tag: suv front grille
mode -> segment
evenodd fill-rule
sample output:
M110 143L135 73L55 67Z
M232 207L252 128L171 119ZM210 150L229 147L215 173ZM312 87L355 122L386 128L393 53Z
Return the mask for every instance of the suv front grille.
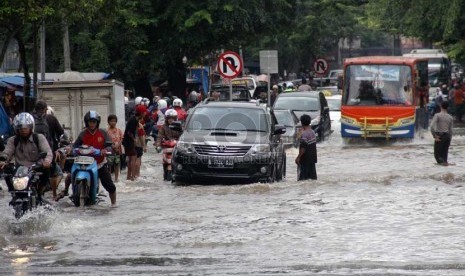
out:
M220 146L212 145L194 145L195 150L201 155L220 156L243 156L250 150L251 146L224 146L218 145Z

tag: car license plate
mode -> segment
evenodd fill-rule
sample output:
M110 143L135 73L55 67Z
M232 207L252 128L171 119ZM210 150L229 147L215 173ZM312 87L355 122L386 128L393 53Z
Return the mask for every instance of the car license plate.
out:
M76 157L74 162L77 164L81 164L88 165L93 163L94 162L94 158L90 156L80 156Z
M233 160L222 158L210 158L208 161L208 168L232 168L234 167L234 163Z

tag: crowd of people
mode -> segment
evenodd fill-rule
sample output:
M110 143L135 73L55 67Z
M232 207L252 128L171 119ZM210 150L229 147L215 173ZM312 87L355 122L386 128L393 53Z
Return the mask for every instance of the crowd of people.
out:
M72 180L71 172L72 158L66 158L72 155L73 149L86 145L101 150L102 156L94 157L97 163L99 180L108 193L112 206L116 206L116 187L114 183L120 181L121 169L127 169L127 180L134 181L139 178L143 155L147 150L149 141L148 137L153 137L156 150L161 151L162 142L166 139L179 138L180 133L167 127L175 121L186 121L187 115L183 101L177 97L167 98L162 98L155 96L152 102L148 98L136 97L132 102L126 98L125 104L126 118L124 132L117 127L118 117L114 114L110 114L107 119L108 129L100 128L102 118L98 112L91 110L85 113L83 120L85 127L74 141L70 141L59 121L53 114L53 109L49 107L45 101L37 101L31 113L23 112L16 115L11 122L15 134L9 138L5 145L1 140L0 157L4 160L0 162L0 169L4 173L7 186L9 191L13 190L12 176L14 168L22 165L30 166L40 160L39 153L46 152L46 156L41 162L41 178L38 193L40 201L45 192L51 189L55 202L68 195ZM187 108L195 107L199 100L199 94L193 90L187 97ZM57 189L65 174L65 187L59 194Z

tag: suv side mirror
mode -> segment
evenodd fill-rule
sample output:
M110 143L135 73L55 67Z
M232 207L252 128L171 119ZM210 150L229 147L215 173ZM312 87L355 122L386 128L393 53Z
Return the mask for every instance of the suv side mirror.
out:
M275 127L274 134L276 135L280 135L285 133L286 131L286 127L280 125L276 125Z

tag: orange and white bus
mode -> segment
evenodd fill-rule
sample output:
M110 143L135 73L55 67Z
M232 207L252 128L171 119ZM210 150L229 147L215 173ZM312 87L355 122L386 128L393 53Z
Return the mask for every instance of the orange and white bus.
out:
M341 110L341 135L345 138L353 137L372 138L413 138L415 133L416 112L419 107L419 97L420 87L427 87L428 81L428 61L425 59L395 56L368 56L346 59L344 62L343 87Z

